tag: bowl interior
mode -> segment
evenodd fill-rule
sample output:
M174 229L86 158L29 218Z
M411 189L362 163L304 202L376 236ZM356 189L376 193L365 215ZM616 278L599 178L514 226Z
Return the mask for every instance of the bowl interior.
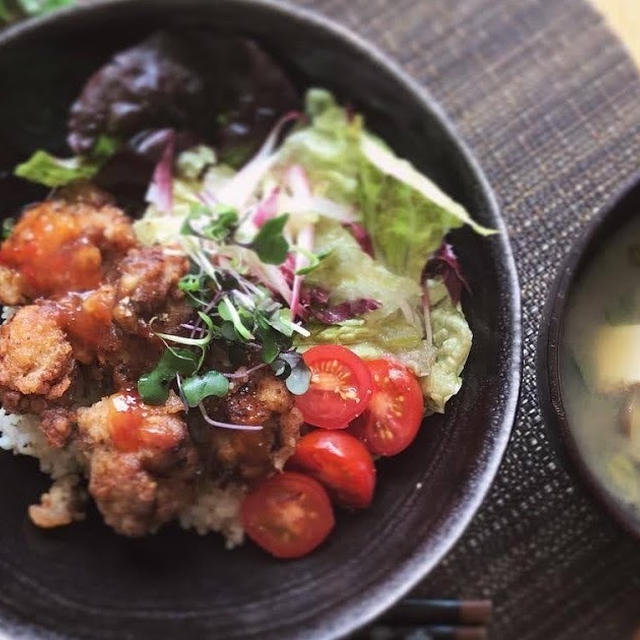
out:
M519 375L519 303L513 263L504 234L483 239L464 229L454 237L473 295L462 300L475 337L461 394L449 405L445 416L430 417L414 445L403 454L379 464L379 482L373 508L359 514L340 513L334 536L314 554L295 562L279 563L250 545L228 553L217 536L200 537L171 526L145 541L116 537L93 512L84 523L60 530L38 531L27 522L26 509L47 485L32 460L1 454L0 464L0 630L29 626L35 635L56 630L65 636L95 638L254 637L258 638L321 637L341 635L373 617L415 583L452 546L485 494L506 444L513 418ZM88 75L114 51L139 40L158 27L179 29L188 26L226 32L239 32L256 38L285 64L300 86L326 86L365 112L368 125L463 203L481 223L503 229L491 196L478 171L436 108L425 103L410 83L359 42L303 12L257 2L118 0L54 16L46 21L0 36L0 171L1 215L41 195L38 190L7 177L7 171L37 147L64 154L66 110Z
M627 233L627 226L640 212L640 176L636 176L612 201L590 225L571 251L559 273L550 293L545 314L548 323L545 331L540 334L538 356L538 378L542 404L548 423L552 428L550 434L553 440L569 458L588 488L606 510L628 531L640 539L640 520L610 489L587 457L576 433L575 417L570 416L568 394L568 378L572 357L569 342L570 323L568 315L576 293L595 262L602 259L602 254L619 233ZM595 288L591 294L597 295Z

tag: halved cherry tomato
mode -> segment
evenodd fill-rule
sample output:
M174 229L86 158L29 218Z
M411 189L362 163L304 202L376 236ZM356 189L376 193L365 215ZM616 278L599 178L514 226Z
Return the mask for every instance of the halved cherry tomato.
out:
M298 442L294 453L287 463L288 467L308 473L327 487L338 503L346 507L365 508L371 503L375 484L375 468L370 454L364 445L353 436L342 431L329 431L318 429L304 436Z
M372 383L371 376L365 362L347 348L337 345L322 345L313 347L303 353L303 359L311 371L311 379L309 388L305 394L296 397L296 406L302 412L304 420L309 424L327 429L343 429L365 409L372 392Z
M388 360L381 359L368 361L367 365L372 376L374 387L374 391L366 411L352 423L350 431L364 443L371 453L383 456L395 455L405 449L414 439L420 426L424 409L422 391L413 373L402 364Z
M312 478L299 473L283 472L268 478L244 499L241 509L242 522L247 535L258 545L277 558L297 558L309 553L325 540L335 523L332 508L327 494L322 485Z

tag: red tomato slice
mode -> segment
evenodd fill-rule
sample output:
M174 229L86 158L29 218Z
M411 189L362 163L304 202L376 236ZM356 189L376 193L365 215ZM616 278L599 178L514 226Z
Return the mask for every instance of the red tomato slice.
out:
M339 504L347 507L364 508L371 504L375 483L375 468L370 453L362 443L351 435L342 431L315 430L300 439L293 455L286 464L292 468L306 472L326 486Z
M365 362L348 349L337 345L322 345L310 348L303 355L303 359L311 371L311 380L309 388L305 394L296 397L296 406L302 413L305 421L309 424L327 429L343 429L366 408L372 392L372 383L371 376Z
M241 509L242 522L247 535L259 546L277 558L297 558L309 553L325 540L334 525L333 511L327 494L322 485L312 478L299 473L283 472L268 478L244 499Z
M395 455L405 449L415 438L421 423L424 408L422 391L413 373L402 364L387 360L381 359L366 362L373 379L374 391L366 411L351 424L351 432L365 443L371 453L383 456Z

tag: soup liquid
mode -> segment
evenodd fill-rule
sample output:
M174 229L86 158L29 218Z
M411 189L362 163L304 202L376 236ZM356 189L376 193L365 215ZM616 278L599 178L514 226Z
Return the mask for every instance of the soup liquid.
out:
M597 362L594 357L595 335L602 326L625 324L640 324L640 216L627 224L607 241L606 245L594 258L575 287L569 299L561 356L561 371L563 386L563 401L577 445L591 471L596 475L614 497L640 519L640 452L632 449L630 440L622 430L619 416L629 392L604 393L597 389L596 378Z

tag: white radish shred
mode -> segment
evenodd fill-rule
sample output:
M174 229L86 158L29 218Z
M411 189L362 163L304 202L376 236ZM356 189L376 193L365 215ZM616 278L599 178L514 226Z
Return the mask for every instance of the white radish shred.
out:
M297 241L297 245L302 249L310 252L313 248L314 234L315 230L313 224L308 224L301 229L298 235ZM300 294L304 276L295 274L293 282L291 307L291 319L294 320L298 313ZM304 267L308 265L308 260L303 252L298 252L296 256L295 267L296 272Z
M318 196L311 195L307 200L307 206L309 210L313 212L335 220L344 224L352 224L360 221L360 216L356 214L353 208L336 202L332 200Z
M293 111L284 115L276 124L257 153L216 195L219 202L233 207L240 211L245 209L252 195L260 181L277 159L278 155L274 153L280 133L286 124L301 117L299 112Z
M243 265L254 278L271 290L279 294L289 306L292 298L292 292L287 280L278 266L262 263L254 251L245 247L235 246L225 246L217 248L219 261L222 253L228 258L237 260L237 262Z
M293 292L281 270L276 265L264 265L263 270L265 277L262 281L270 288L276 291L290 307L293 296Z
M304 277L295 273L299 270L308 265L308 260L304 252L311 252L313 248L314 236L315 227L310 223L303 226L298 233L296 242L297 246L303 250L296 253L292 295L290 307L290 315L292 322L296 318L298 312L301 289ZM311 195L311 191L306 173L300 165L292 165L287 172L286 178L289 189L295 198L309 199Z

